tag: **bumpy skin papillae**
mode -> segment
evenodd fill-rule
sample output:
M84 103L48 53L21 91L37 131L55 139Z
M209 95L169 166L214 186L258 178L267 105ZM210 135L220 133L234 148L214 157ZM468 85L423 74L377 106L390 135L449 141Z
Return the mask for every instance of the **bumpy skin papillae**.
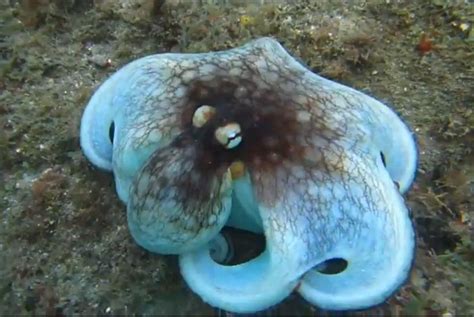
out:
M190 287L211 305L235 312L251 312L264 309L279 302L296 288L311 303L327 309L360 309L381 303L403 283L407 276L413 258L414 236L407 210L399 193L407 190L413 179L416 166L416 150L411 132L389 108L366 95L313 74L294 59L273 39L263 38L233 50L203 54L164 54L147 57L129 64L108 80L94 95L84 114L81 130L81 145L92 162L100 167L113 169L119 195L128 205L129 226L136 241L146 248L158 253L179 253L181 270ZM235 266L224 266L216 263L209 255L208 241L215 235L227 219L229 225L256 232L263 231L267 242L266 250L254 260ZM234 149L224 149L212 138L215 129L230 122L237 122L242 130L242 142ZM192 114L201 104L216 107L216 117L202 128L192 128ZM344 258L349 264L340 274L324 274L315 269L320 263L333 258ZM242 161L249 171L228 187L228 168L234 160ZM109 139L108 122L116 125L113 146ZM190 195L199 187L199 195ZM104 117L104 123L97 117L98 113Z

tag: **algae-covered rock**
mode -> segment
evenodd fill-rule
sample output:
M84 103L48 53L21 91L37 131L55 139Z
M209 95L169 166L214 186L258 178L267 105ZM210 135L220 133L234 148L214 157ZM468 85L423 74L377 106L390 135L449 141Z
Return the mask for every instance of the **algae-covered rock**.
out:
M133 23L145 23L149 22L156 14L165 1L163 0L94 0L94 4L97 10L105 12L110 12L116 14L126 21Z

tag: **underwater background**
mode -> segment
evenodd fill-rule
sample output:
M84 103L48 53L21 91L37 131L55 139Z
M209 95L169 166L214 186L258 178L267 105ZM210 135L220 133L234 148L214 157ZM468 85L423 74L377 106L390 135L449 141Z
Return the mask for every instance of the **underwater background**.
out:
M231 315L211 308L188 289L180 275L176 257L152 254L137 246L128 232L124 206L116 195L112 176L89 165L79 146L79 122L86 103L98 85L121 66L140 57L161 52L204 52L232 48L262 36L273 36L316 73L369 94L396 110L415 133L420 157L416 181L406 197L417 233L416 261L408 283L385 304L366 311L348 313L344 315L394 315L443 316L474 315L474 30L474 5L468 1L425 0L411 1L378 0L330 1L265 1L51 0L0 1L0 315L143 314L202 315ZM307 304L301 297L294 295L279 305L258 315L331 315ZM248 242L243 249L251 249L254 243Z

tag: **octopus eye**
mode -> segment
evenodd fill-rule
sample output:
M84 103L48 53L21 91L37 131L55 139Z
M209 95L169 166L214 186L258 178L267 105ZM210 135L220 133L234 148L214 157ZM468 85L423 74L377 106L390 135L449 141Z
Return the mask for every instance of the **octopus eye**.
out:
M241 126L237 123L229 123L225 125L216 129L215 133L215 137L219 143L223 145L227 149L233 149L241 143L242 139L241 132Z
M109 138L111 143L113 143L115 130L115 125L113 121L112 122L109 128Z
M384 166L385 167L387 167L385 157L386 156L382 153L384 152L380 152L381 159Z
M198 108L195 111L192 119L192 123L194 127L199 128L203 127L215 114L217 110L213 107L208 105L203 105Z

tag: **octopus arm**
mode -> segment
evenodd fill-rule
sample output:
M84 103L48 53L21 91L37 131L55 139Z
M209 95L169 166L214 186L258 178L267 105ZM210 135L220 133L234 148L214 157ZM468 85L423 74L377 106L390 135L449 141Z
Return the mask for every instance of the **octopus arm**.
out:
M112 171L112 160L114 137L116 126L114 126L114 121L122 112L126 102L123 97L128 90L130 83L130 78L136 71L135 65L139 62L134 62L124 67L109 78L96 90L85 109L81 121L80 140L81 148L88 159L97 167L107 171Z
M414 134L400 117L389 107L376 99L349 87L308 72L304 81L308 87L315 87L320 95L327 96L323 109L327 107L326 112L332 112L325 118L330 120L332 125L343 127L343 133L347 139L348 143L356 141L358 147L363 146L366 151L383 157L384 163L393 181L397 182L400 193L405 193L410 187L414 180L417 166L417 151ZM344 114L338 113L343 108Z
M408 278L414 259L415 237L408 211L398 190L380 159L374 161L367 158L351 156L353 171L349 177L342 177L328 186L318 186L318 200L323 201L326 208L317 212L308 232L311 248L310 257L313 267L304 274L298 291L309 302L321 308L331 310L353 310L362 309L381 304L402 286ZM344 260L346 267L335 272L326 272L333 260Z
M368 152L381 156L384 164L393 181L397 183L400 192L404 193L409 189L415 178L417 163L417 150L414 135L408 127L396 113L386 105L375 99L359 92L349 87L341 85L318 76L314 75L330 89L333 93L333 102L349 105L348 110L353 113L359 123L358 128L363 127L367 133L365 134L366 142L359 142L358 146L365 145Z
M376 147L380 152L384 164L393 181L397 182L400 193L405 193L409 188L413 182L415 177L417 164L417 150L414 135L407 126L393 110L370 97L363 98L368 106L369 113L368 117L371 122L373 141Z
M205 178L194 169L191 158L196 156L192 146L187 147L177 146L173 143L155 152L140 171L132 184L127 209L128 224L132 235L138 244L150 251L162 254L179 254L200 248L217 235L226 222L230 214L232 194L230 171L224 171L222 175Z
M242 264L230 266L221 265L212 259L208 248L202 248L191 253L187 253L180 256L180 264L181 272L189 287L200 296L206 302L212 306L236 313L251 313L263 310L278 303L288 296L297 284L297 280L290 280L281 277L286 276L285 259L266 250L256 258Z
M266 250L257 257L242 264L225 266L217 263L211 258L209 248L203 248L180 256L181 271L189 286L209 304L232 312L249 313L265 309L281 301L295 289L313 305L332 310L361 309L381 303L400 287L407 278L412 264L414 249L414 234L408 212L398 191L379 158L368 158L348 152L344 159L345 171L305 175L303 167L294 167L280 184L269 188L279 197L271 202L259 201L259 210L263 225L266 241ZM330 265L332 259L342 259L348 265L336 274L325 274L325 267Z
M163 84L171 75L167 63L172 63L180 57L175 54L159 54L145 57L134 61L124 66L111 76L96 90L85 108L81 122L80 143L84 153L92 164L106 171L113 171L116 181L117 191L121 200L127 203L129 190L134 177L155 150L170 143L173 138L181 132L175 121L176 107L171 107L164 92L167 86Z
M180 255L180 266L182 275L191 289L202 297L204 301L213 306L237 313L251 313L262 310L277 304L289 295L297 284L297 280L292 276L288 276L287 271L292 269L287 266L288 260L283 252L271 252L267 249L254 259L238 265L223 265L216 262L212 256L213 246L226 240L217 238L212 241L205 247L198 250ZM258 233L263 231L262 219L259 213L259 207L254 194L249 174L234 182L232 213L226 225L233 227Z

